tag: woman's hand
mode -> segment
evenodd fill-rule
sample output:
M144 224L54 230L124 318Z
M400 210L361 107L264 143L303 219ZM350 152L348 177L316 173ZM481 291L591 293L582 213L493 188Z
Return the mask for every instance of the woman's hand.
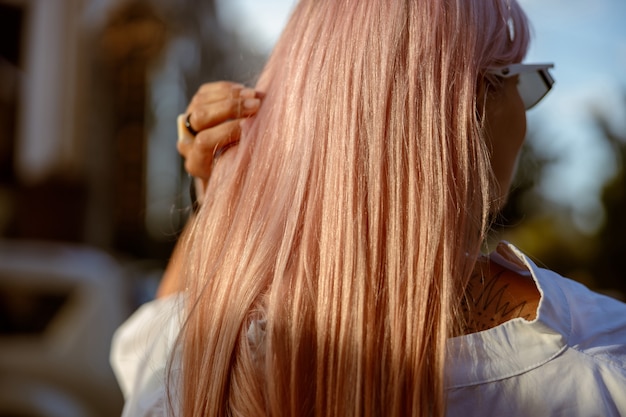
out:
M222 81L203 84L192 99L185 114L178 117L178 138L177 148L179 152L185 159L185 168L189 174L197 178L195 185L198 199L202 199L206 183L210 176L215 153L220 149L238 141L241 134L241 123L245 118L255 114L259 107L261 95L253 90L236 83ZM184 285L184 281L180 275L182 263L181 243L179 242L176 246L164 274L156 296L163 297L181 291ZM188 121L190 129L186 126Z
M205 184L210 176L215 153L220 149L238 141L241 134L241 122L246 118L256 113L260 105L260 94L240 84L222 81L203 84L192 99L185 114L180 116L178 120L179 139L177 145L178 152L185 158L185 168L189 174L201 180ZM189 127L185 126L187 121Z

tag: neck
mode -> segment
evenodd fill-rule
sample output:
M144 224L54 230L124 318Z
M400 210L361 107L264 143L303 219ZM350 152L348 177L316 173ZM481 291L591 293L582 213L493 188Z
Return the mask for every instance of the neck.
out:
M520 274L495 263L486 257L481 257L477 262L473 273L465 290L462 305L464 324L462 334L468 334L490 329L515 318L520 318L530 321L535 319L540 298L540 294L532 278Z

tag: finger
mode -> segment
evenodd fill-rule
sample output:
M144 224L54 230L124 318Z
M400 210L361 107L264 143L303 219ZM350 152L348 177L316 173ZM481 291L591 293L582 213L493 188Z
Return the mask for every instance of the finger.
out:
M189 157L193 148L193 139L185 138L178 140L176 146L179 153L186 161Z
M228 94L230 90L235 89L241 89L245 87L243 84L229 81L216 81L202 84L198 89L197 94L212 94L219 95Z
M182 141L178 143L178 150L185 158L185 167L188 173L193 176L204 179L208 179L210 175L215 154L218 150L235 143L240 139L241 133L241 119L230 121L210 129L207 129L199 133L193 141Z
M235 87L228 92L198 93L192 98L186 112L188 114L193 112L199 108L205 107L212 104L227 100L235 100L239 98L247 99L252 98L262 98L262 94L253 89L247 88Z
M199 131L216 126L224 122L234 119L251 116L257 112L260 106L260 99L255 97L253 98L247 98L245 96L230 99L226 99L208 104L194 107L189 114L189 121L194 130Z
M225 81L219 81L217 82L205 83L197 91L192 98L188 107L187 112L192 111L192 107L204 104L207 104L226 99L237 97L240 91L246 87L242 84Z
M214 82L202 84L194 96L202 96L208 99L215 101L226 98L230 95L233 90L240 90L246 87L243 84L226 81L218 81Z
M186 125L186 114L182 114L177 116L177 124L178 142L185 141L190 141L194 139L194 135L190 132Z
M187 108L186 114L187 113L193 112L197 107L227 99L234 99L238 97L249 98L256 98L263 99L265 94L250 88L247 88L241 84L227 82L205 83L192 98Z

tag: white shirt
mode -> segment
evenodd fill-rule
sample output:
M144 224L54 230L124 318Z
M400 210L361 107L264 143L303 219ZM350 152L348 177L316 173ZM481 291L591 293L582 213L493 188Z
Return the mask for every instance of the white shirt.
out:
M448 381L446 389L448 402L447 416L569 416L626 416L626 304L590 291L580 284L537 266L512 245L501 244L491 259L534 280L541 295L536 320L514 319L488 330L451 339L448 344ZM167 416L166 376L168 359L180 327L182 297L171 297L149 303L137 311L117 332L113 340L112 363L127 401L123 417ZM176 359L171 367L173 382L180 369ZM175 383L170 395L176 396Z
M614 299L592 292L579 283L566 279L551 271L539 268L512 245L501 245L491 259L520 273L530 275L534 278L541 295L537 318L531 322L521 319L514 319L488 330L452 339L448 342L449 383L447 388L449 416L593 416L626 416L626 305Z
M184 300L182 296L172 296L155 300L141 306L116 332L113 337L111 355L111 363L126 401L122 417L161 417L177 415L170 412L171 407L176 407L176 389L170 389L170 399L166 387L167 381L174 382L180 371L177 354L172 362L171 353L182 324L182 315ZM169 385L176 387L175 382Z

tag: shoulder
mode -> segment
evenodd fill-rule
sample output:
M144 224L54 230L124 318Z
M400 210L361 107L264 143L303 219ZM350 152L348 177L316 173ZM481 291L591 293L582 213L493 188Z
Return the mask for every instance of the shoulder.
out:
M614 298L595 292L578 282L562 277L551 271L541 270L537 273L551 280L562 292L568 309L571 329L569 340L569 345L579 350L595 354L614 352L620 355L621 366L626 366L626 304Z
M467 333L483 331L501 324L513 319L519 318L529 321L536 319L538 306L540 301L540 293L531 275L515 268L495 262L487 256L477 262L474 272L466 288L463 309L466 315Z
M506 254L498 262L504 259L510 261L512 255L518 261L525 265L535 281L541 297L537 312L537 320L560 333L564 338L568 346L591 357L602 358L616 362L622 367L626 367L626 304L614 298L595 292L578 282L562 276L555 272L548 269L538 267L534 262L512 245L505 245L498 248L498 255Z
M623 394L626 389L626 305L614 299L594 292L582 285L547 269L541 268L512 245L502 244L488 260L513 273L512 280L533 280L540 297L534 320L512 319L490 329L451 340L448 347L449 403L449 415L483 415L487 413L502 415L561 415L566 409L568 415L577 416L598 415L626 415L626 398ZM533 402L522 401L525 398L535 398ZM500 271L490 264L490 271Z

